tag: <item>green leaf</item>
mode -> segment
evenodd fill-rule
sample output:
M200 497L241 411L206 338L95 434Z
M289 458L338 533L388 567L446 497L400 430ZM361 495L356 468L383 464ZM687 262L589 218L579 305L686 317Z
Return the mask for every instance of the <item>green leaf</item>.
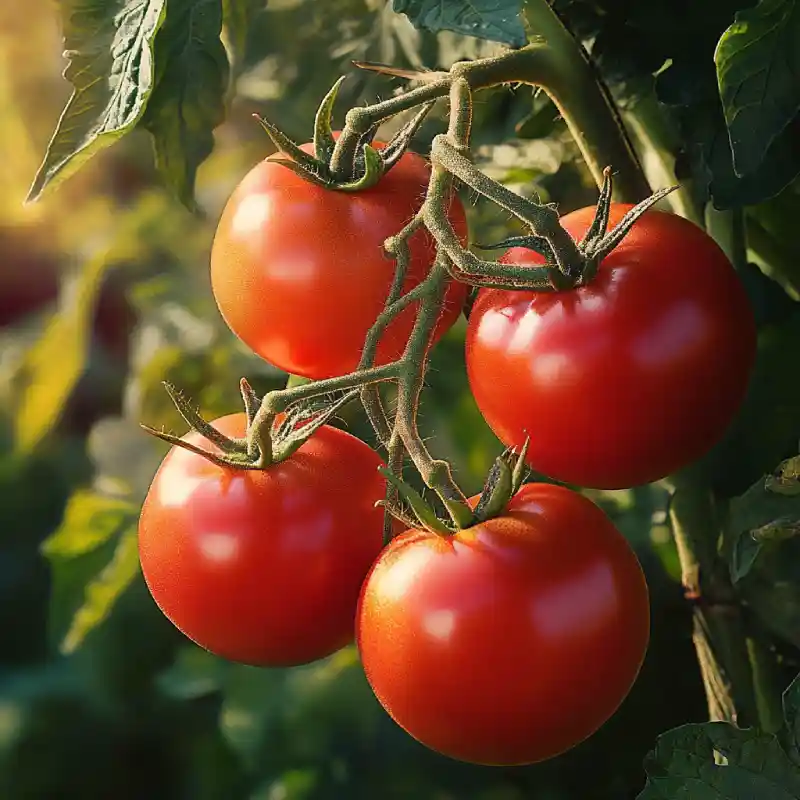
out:
M142 122L153 138L157 167L178 198L190 209L195 210L194 190L197 168L213 150L213 129L223 121L225 112L224 100L229 78L229 67L226 53L220 38L222 22L222 0L170 0L167 17L155 41L157 81Z
M70 652L78 646L89 632L107 617L115 601L137 574L138 564L136 526L139 510L133 503L83 490L75 493L69 501L62 524L42 545L42 550L50 561L53 581L50 604L50 633L52 639L60 644L62 651Z
M74 558L91 552L111 538L130 523L131 519L137 515L137 509L132 503L116 498L100 495L90 490L79 490L70 497L61 525L42 545L42 552L49 557L65 559Z
M64 74L73 86L73 92L60 118L44 159L29 191L27 201L39 199L45 187L53 187L74 173L95 153L112 144L135 126L143 115L154 84L153 39L164 21L166 0L63 0L64 46L70 60Z
M648 781L638 800L763 800L795 800L800 794L800 770L789 758L776 737L753 730L741 730L726 723L714 723L684 725L659 737L655 748L645 760ZM715 763L715 752L725 757L727 763L723 765Z
M423 0L393 0L393 11L406 14L415 27L435 31L448 30L456 33L507 44L513 47L523 47L527 40L521 16L521 0Z
M775 136L756 170L740 177L734 169L730 139L716 81L706 79L698 65L690 63L677 63L662 72L657 79L657 90L660 101L676 108L690 172L701 191L700 201L711 198L716 209L729 209L758 204L778 195L800 172L800 152L795 144L800 128L800 122L796 118L782 131Z
M738 582L750 572L761 552L763 547L776 545L792 534L792 529L800 520L800 496L791 497L774 493L767 488L767 481L763 479L754 484L745 494L731 501L728 529L732 546L731 559L731 574L734 582Z
M800 675L798 675L784 692L782 702L785 721L785 729L787 749L791 758L800 765Z
M722 35L715 53L719 86L733 154L733 165L737 175L746 175L757 169L762 162L770 145L800 110L800 47L800 4L794 0L762 0L755 8L739 11L735 21Z
M223 25L225 30L232 62L236 72L240 69L245 55L248 35L255 19L266 10L267 0L223 0Z
M139 562L137 528L133 521L121 535L117 542L112 558L102 571L86 585L84 601L75 614L60 648L66 654L73 652L81 645L87 635L107 618L117 600L139 574L140 566Z
M40 338L28 352L17 376L22 386L17 398L14 423L16 448L20 452L29 452L43 439L57 422L68 397L85 369L91 345L93 314L104 274L109 267L109 261L104 254L88 261L68 292L63 307L51 320Z

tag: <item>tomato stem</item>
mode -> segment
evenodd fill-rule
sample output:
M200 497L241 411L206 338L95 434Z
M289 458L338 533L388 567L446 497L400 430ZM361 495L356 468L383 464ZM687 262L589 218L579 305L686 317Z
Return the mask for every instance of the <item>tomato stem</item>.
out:
M726 567L718 556L717 545L721 530L721 509L712 492L676 478L670 509L670 517L681 564L683 585L688 597L693 600L693 637L707 698L710 719L734 723L744 727L758 723L759 719L753 672L748 651L741 609Z

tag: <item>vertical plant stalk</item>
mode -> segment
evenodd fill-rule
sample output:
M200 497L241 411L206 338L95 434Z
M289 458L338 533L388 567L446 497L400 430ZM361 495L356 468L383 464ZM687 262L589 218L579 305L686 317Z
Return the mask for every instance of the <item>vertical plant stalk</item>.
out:
M719 557L717 543L721 533L721 514L712 492L690 483L677 480L670 508L670 518L681 565L683 587L693 607L693 637L708 703L710 720L725 721L744 727L759 724L759 711L742 610L725 564Z
M604 167L612 165L615 172L615 198L637 203L650 195L650 188L638 159L619 111L583 47L566 27L546 0L525 0L524 11L531 35L542 37L547 44L550 56L546 78L540 85L551 98L563 117L585 160L598 186L602 186Z

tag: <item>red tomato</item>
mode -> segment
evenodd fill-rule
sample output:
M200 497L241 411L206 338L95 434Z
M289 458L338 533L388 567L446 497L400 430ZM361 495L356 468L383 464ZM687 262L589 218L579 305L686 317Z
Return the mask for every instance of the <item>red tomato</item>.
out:
M471 390L485 419L505 445L521 446L530 435L528 462L536 471L567 483L596 488L623 488L658 480L704 455L723 435L744 398L755 357L756 333L753 314L741 282L724 254L704 231L681 217L649 210L633 227L621 244L602 261L596 278L587 286L556 293L542 293L481 290L471 313L466 337L466 359ZM590 224L595 209L588 207L565 216L561 222L574 238L580 239ZM514 247L501 260L507 263L540 264L542 259L532 251ZM613 205L610 224L616 224L631 206Z
M427 188L431 168L423 157L408 151L375 187L353 194L321 189L269 158L256 165L235 190L222 213L211 254L212 287L219 308L228 325L255 353L287 372L316 379L345 374L356 369L367 332L382 310L393 280L395 265L382 251L385 239L399 232L419 209ZM416 303L395 319L381 339L375 364L387 363L401 356L415 319ZM435 243L426 230L419 230L410 241L411 256L405 288L406 292L426 277L434 260ZM447 291L445 308L434 331L438 340L460 315L468 288L452 281ZM452 222L459 235L466 241L466 222L461 202L454 195L451 207Z
M139 525L139 552L145 580L159 608L183 633L203 647L226 659L261 666L287 666L310 662L334 652L353 640L355 611L362 581L381 549L383 512L373 504L384 496L385 483L376 469L382 464L376 453L351 434L324 425L293 456L262 471L224 469L178 446L171 449L155 477L144 504ZM245 414L235 414L218 419L213 425L228 436L244 436ZM194 432L183 438L207 448L210 444Z
M537 762L558 755L587 738L613 714L628 693L638 673L649 641L649 601L645 580L634 552L604 513L588 499L557 485L528 484L512 499L503 515L446 538L423 530L411 530L392 541L375 564L363 587L357 617L357 640L367 678L382 705L399 725L426 746L456 759L490 765L513 765Z

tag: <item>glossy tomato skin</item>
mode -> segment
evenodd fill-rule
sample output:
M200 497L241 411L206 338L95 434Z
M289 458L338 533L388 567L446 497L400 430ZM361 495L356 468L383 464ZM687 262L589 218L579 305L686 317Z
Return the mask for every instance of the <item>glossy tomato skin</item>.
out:
M649 601L645 580L635 554L604 513L588 499L558 485L528 484L512 499L504 515L447 538L421 530L409 531L392 541L376 563L363 587L357 618L357 640L367 678L380 702L399 725L426 746L456 759L488 765L516 765L539 762L562 753L590 736L616 711L638 674L649 640Z
M384 496L385 484L377 470L382 463L374 451L350 434L324 425L291 457L262 471L223 469L177 446L167 455L155 477L144 504L139 525L139 551L144 577L156 603L177 628L199 645L226 659L259 666L288 666L310 662L328 655L353 641L354 619L361 583L382 546L382 510L373 504ZM213 425L229 436L242 436L246 425L243 413L219 418ZM210 444L193 432L184 438L206 448Z
M382 250L385 239L399 232L418 210L424 198L431 170L425 158L408 151L375 187L355 193L331 191L313 185L269 158L256 165L231 195L219 223L211 255L212 288L219 308L229 327L258 355L290 373L317 379L345 374L356 369L367 332L382 310L393 280L395 265ZM415 319L416 303L397 316L382 337L375 363L384 364L401 356ZM410 261L404 291L414 287L429 273L435 254L434 240L422 229L410 239ZM451 281L445 299L445 308L434 331L438 340L461 314L468 287ZM463 207L454 195L449 215L457 232L466 242L466 222Z
M555 294L481 290L471 313L466 337L466 359L471 390L485 419L504 444L520 446L529 434L528 463L541 474L575 485L600 488L625 488L658 480L700 458L723 436L745 395L756 353L756 332L753 314L741 282L724 254L703 230L680 217L649 210L633 227L621 244L602 261L596 278L587 286ZM591 224L593 207L566 214L561 223L578 240ZM542 263L534 252L515 247L500 259L509 264ZM613 205L610 224L616 224L631 206Z

